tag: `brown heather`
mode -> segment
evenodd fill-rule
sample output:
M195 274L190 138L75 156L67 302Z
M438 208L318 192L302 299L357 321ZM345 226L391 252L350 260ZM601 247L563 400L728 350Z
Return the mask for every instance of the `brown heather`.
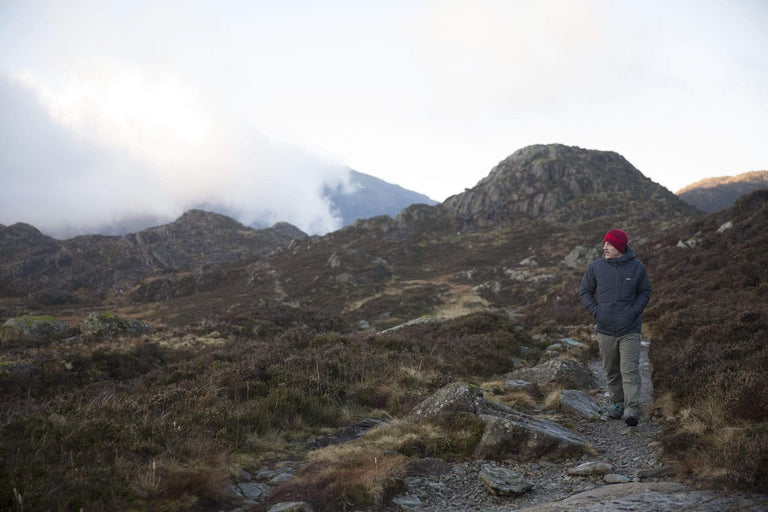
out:
M502 378L520 362L534 364L551 341L565 336L591 341L593 321L578 302L578 285L584 270L559 264L576 245L597 245L604 231L622 225L649 271L654 291L644 319L653 367L654 409L665 421L661 439L668 456L703 483L768 494L768 191L753 192L722 213L695 215L646 180L634 191L635 170L621 173L630 192L616 196L615 166L624 163L613 155L579 155L576 173L566 157L575 149L556 146L522 151L517 157L532 157L529 204L549 208L541 217L507 208L495 225L494 193L520 188L513 158L472 194L450 202L459 216L446 207L411 206L395 219L377 216L322 237L294 238L284 228L267 232L270 250L256 254L243 244L257 241L249 228L196 211L179 224L120 241L107 237L79 237L61 244L26 226L0 227L0 318L49 314L76 327L89 311L112 312L149 322L152 333L134 337L76 336L76 328L66 332L64 340L32 344L3 338L0 358L0 510L208 510L235 507L229 486L242 468L253 473L272 462L288 459L304 463L294 480L276 488L265 508L280 499L306 499L320 511L375 506L397 491L410 461L426 456L458 461L471 455L480 427L468 417L444 427L399 422L417 403L446 384L459 379L483 386L487 398L527 412L544 408L546 390L505 392ZM311 451L308 439L346 427L370 416L389 423L352 442ZM568 194L536 186L537 175L554 177L566 172ZM430 314L448 320L422 323L380 334L373 333ZM573 356L594 360L596 344ZM122 296L110 292L123 281L132 283ZM205 235L188 241L191 230ZM360 332L361 319L373 328Z
M657 242L659 248L648 262L654 286L654 298L645 316L652 324L651 360L654 368L653 380L657 403L661 403L666 422L663 438L666 449L681 459L692 474L740 489L768 493L768 312L768 191L762 190L743 197L731 210L709 215L685 228L671 232ZM675 241L695 237L697 241L692 250L675 247ZM719 227L730 221L733 228L718 232Z
M412 326L384 335L324 332L305 326L289 328L276 335L254 338L230 334L226 341L215 344L187 340L183 349L159 332L150 337L52 345L45 350L17 348L5 357L0 383L3 396L0 492L3 503L13 503L12 488L18 488L28 509L121 510L140 509L186 510L226 501L230 477L241 468L255 471L262 460L323 429L338 427L367 415L401 416L435 389L454 379L488 379L511 367L530 337L499 314L475 314L445 323ZM358 503L376 502L392 488L404 457L421 448L401 447L399 456L373 453L373 467L351 455L336 455L330 469L323 453L313 455L303 478L316 478L315 487L325 493L314 499ZM448 435L441 448L430 448L430 453L464 453L473 444L460 441L463 435ZM225 330L230 318L208 319L209 326ZM345 484L332 486L329 479Z

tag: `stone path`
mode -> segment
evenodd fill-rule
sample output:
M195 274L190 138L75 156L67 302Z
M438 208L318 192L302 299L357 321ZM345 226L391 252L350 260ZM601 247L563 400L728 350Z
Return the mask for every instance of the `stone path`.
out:
M768 512L768 495L754 495L697 489L675 481L673 465L662 460L662 451L657 436L661 426L650 415L648 410L652 400L651 369L648 357L648 344L644 342L641 357L642 384L640 401L643 413L638 427L627 427L623 421L604 419L596 420L564 415L560 418L563 425L587 439L595 449L595 453L575 459L557 462L474 461L451 463L437 459L421 459L412 464L402 492L389 504L359 509L359 512L459 512L472 511L495 512L517 511L530 512L604 512L617 510L643 512L717 512L721 511ZM522 479L525 489L519 495L497 496L490 493L482 481L488 474L514 473ZM610 466L610 470L594 475L581 476L574 474L574 469L589 462ZM333 443L355 438L376 424L363 424L360 432L348 431L327 441ZM270 485L261 485L252 493L240 492L258 503L268 494ZM599 362L593 362L589 368L600 383L601 389L605 389L605 375ZM284 466L281 472L274 471L261 480L292 478L293 470ZM611 407L607 394L603 392L597 399L599 406L605 410ZM286 510L306 511L310 505L303 503L291 504ZM247 506L237 510L249 510ZM318 440L318 446L325 444Z
M555 463L540 462L530 463L476 461L452 464L442 461L422 461L407 479L404 492L396 498L394 505L377 507L376 511L407 510L422 512L454 512L478 510L493 512L520 510L528 512L553 512L578 511L599 512L611 510L638 511L680 511L712 512L723 510L768 511L768 497L698 490L672 481L672 467L661 460L662 450L656 438L661 426L648 415L652 392L650 377L651 369L648 358L648 344L644 342L641 360L643 417L638 427L628 427L620 420L569 419L568 427L584 436L593 444L597 453L577 460ZM497 497L490 494L481 481L480 472L489 467L508 469L517 473L533 484L532 490L520 496L510 497ZM589 476L574 476L568 472L586 461L602 462L611 465L615 481L626 483L607 484L603 475ZM596 362L589 366L604 388L605 378L600 362ZM609 409L608 396L599 397L599 406Z

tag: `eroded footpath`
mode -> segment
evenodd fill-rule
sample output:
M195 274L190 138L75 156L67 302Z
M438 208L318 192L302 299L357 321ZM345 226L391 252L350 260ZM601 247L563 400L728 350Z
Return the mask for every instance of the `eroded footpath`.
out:
M471 510L494 511L522 510L527 512L600 511L616 510L631 511L699 511L703 512L728 510L749 511L768 511L768 496L697 489L675 481L673 465L662 459L662 450L657 435L661 426L649 414L652 392L648 354L648 344L644 342L641 360L643 417L638 427L629 427L619 420L570 419L568 427L585 438L594 446L596 454L556 463L543 461L522 464L512 461L476 461L457 463L426 459L418 463L406 480L404 491L394 499L394 504L377 510L408 510L428 512L455 512ZM483 482L483 475L495 470L518 474L531 485L528 491L512 496L494 496ZM589 368L603 387L605 379L600 363L594 361ZM577 475L573 472L587 463L596 463L596 474ZM602 409L609 409L608 397L603 394L597 399Z

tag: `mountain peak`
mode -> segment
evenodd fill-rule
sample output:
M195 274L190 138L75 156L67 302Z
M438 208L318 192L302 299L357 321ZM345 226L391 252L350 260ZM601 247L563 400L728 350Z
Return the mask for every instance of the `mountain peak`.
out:
M558 144L528 146L517 151L502 161L472 189L446 200L443 206L458 216L464 224L482 227L505 222L519 223L540 220L559 223L587 220L605 215L622 216L630 214L637 218L652 218L658 215L688 215L695 211L666 189L646 177L622 156L615 152L592 150Z
M190 209L172 223L174 225L193 228L200 227L215 229L234 229L238 230L247 229L244 225L232 218L221 214L198 209Z

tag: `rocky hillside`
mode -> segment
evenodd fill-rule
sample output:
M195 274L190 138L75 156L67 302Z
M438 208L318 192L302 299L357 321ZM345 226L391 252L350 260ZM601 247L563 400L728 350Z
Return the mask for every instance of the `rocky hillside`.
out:
M381 330L424 315L453 317L474 311L490 309L509 312L538 324L587 321L571 294L587 262L599 256L599 244L605 231L620 226L631 232L631 242L642 259L650 241L666 229L686 220L694 210L664 188L650 181L618 155L555 145L525 148L505 161L516 163L513 171L502 165L476 187L437 206L417 205L402 210L396 217L382 216L364 220L325 236L297 240L290 248L252 263L225 267L218 279L222 286L216 294L209 284L178 279L173 275L159 276L134 287L129 300L145 303L160 301L170 296L189 297L171 313L187 319L198 307L193 291L205 291L206 311L210 313L230 307L219 295L237 296L241 304L261 309L265 300L345 319L349 326L365 326ZM527 213L513 214L522 203L518 191L526 189L534 190L528 204L538 205ZM508 212L495 218L493 225L485 225L492 198L497 212ZM539 170L547 175L547 191L536 182ZM619 190L616 175L623 176L624 189ZM532 158L535 154L554 155L558 158ZM618 212L617 196L627 199ZM565 222L568 215L582 222ZM556 179L560 171L569 178Z
M201 310L228 309L227 298L236 296L254 305L269 301L342 316L350 323L385 328L422 315L454 316L484 308L523 312L550 296L566 300L557 287L584 268L605 231L620 226L630 231L635 248L696 211L667 190L649 180L618 154L556 145L522 148L497 166L475 187L436 206L415 205L402 210L396 217L382 216L358 221L345 228L322 237L307 237L293 228L278 225L268 230L253 230L225 217L193 211L171 224L121 237L81 237L60 243L48 239L41 252L26 260L10 260L0 281L4 296L26 297L28 302L53 304L102 298L118 289L125 293L125 301L148 304L186 296L168 312L186 318ZM537 310L560 314L573 309L555 302Z
M555 145L526 148L507 159L476 187L438 206L416 205L391 216L367 218L323 237L309 237L285 224L258 232L220 215L193 210L171 224L123 237L88 236L59 243L27 225L0 226L0 391L6 400L0 431L0 509L26 509L265 510L273 503L311 502L318 512L353 508L373 512L397 509L392 499L421 500L425 510L506 510L587 491L617 492L606 481L680 478L766 493L766 368L768 191L755 191L721 213L702 214L646 178L617 155ZM628 230L633 249L648 268L655 292L644 315L654 386L644 388L642 423L636 429L572 415L568 401L580 392L602 402L585 411L593 417L608 406L601 383L550 382L542 368L571 381L576 361L592 366L597 356L592 319L578 302L578 284L588 262L597 257L604 232L617 226ZM551 459L546 446L521 456L519 419L533 417L533 429L572 430L591 444ZM473 399L445 424L409 420L430 396L441 397L443 389L456 389ZM522 498L499 497L485 481L499 475L532 479ZM739 508L739 494L727 494L724 501L691 493L694 507ZM585 462L602 462L604 476L573 474ZM655 510L653 502L631 498L632 507ZM674 484L669 509L682 506ZM494 433L514 435L489 444ZM636 481L635 492L651 489Z
M646 177L619 154L613 152L590 150L556 144L528 146L517 151L500 163L472 189L446 200L443 207L458 216L465 226L485 227L503 223L524 223L537 220L560 224L573 223L610 215L615 219L639 219L672 218L694 214L694 209L682 202L669 191Z
M80 302L93 303L112 293L121 293L138 281L157 275L164 275L216 267L234 261L251 261L288 246L294 240L308 236L291 225L280 223L268 229L257 230L247 227L225 216L193 209L172 223L121 237L95 235L83 236L64 241L55 240L42 234L32 226L21 224L0 227L2 259L0 263L0 297L18 297L31 304L62 304Z
M654 370L654 390L667 415L664 442L669 451L679 456L690 471L699 473L700 467L719 468L708 476L712 479L746 489L768 490L768 418L764 413L768 404L768 344L768 190L757 190L742 197L731 208L708 215L664 233L656 242L652 257L646 262L654 283L653 297L645 313L653 338L650 354Z
M679 197L688 204L692 205L705 212L714 212L726 209L733 205L739 197L754 190L768 188L768 171L754 171L732 176L728 176L704 179L696 182L676 192Z

